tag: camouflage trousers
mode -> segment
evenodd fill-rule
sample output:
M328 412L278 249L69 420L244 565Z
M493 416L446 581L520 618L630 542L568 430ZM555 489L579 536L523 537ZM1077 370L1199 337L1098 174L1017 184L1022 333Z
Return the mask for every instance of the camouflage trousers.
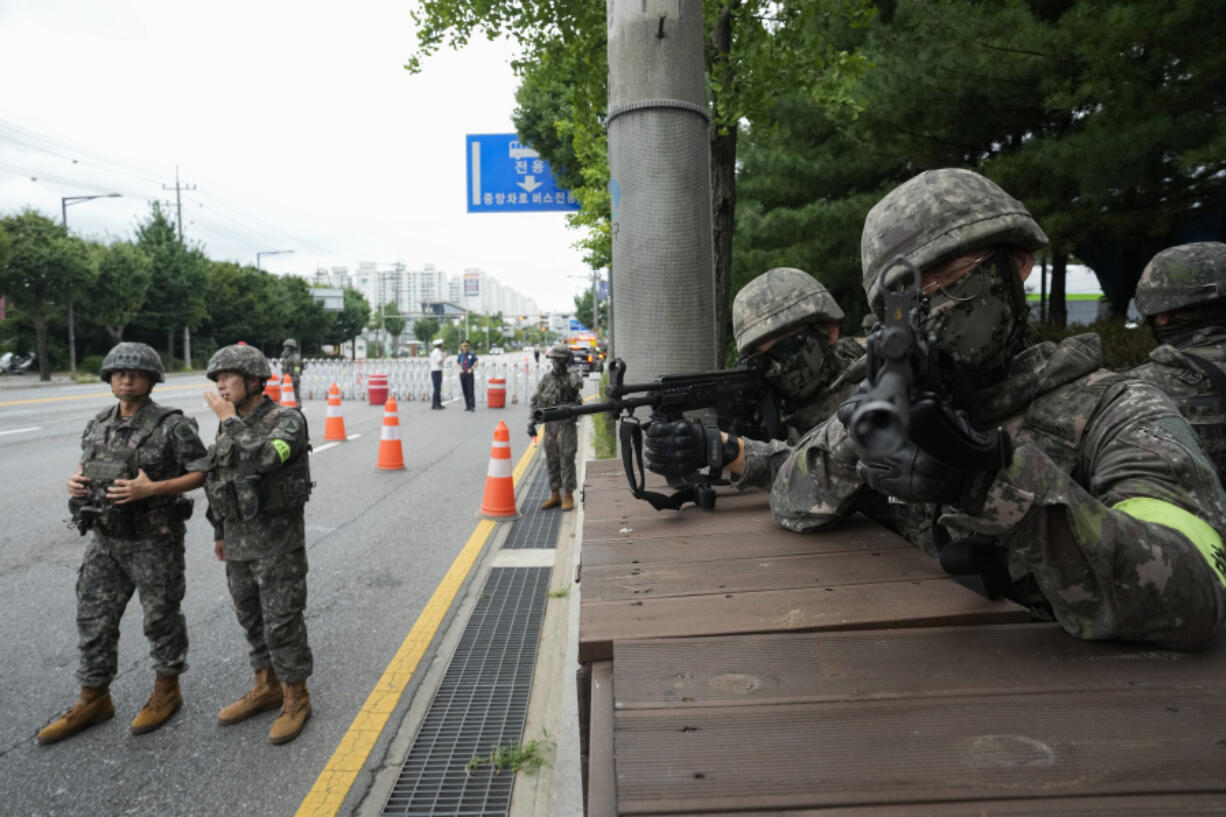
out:
M313 671L313 656L308 643L304 614L307 597L306 579L308 570L305 548L301 548L258 559L241 561L226 560L226 577L238 621L244 630L249 647L249 660L253 670L257 672L271 665L282 682L293 683L305 680Z
M543 437L543 446L546 456L549 478L549 486L552 491L572 492L577 488L575 459L577 450L577 423L573 421L546 422Z
M108 687L117 673L120 620L133 593L138 590L143 612L143 630L150 644L150 654L157 674L175 676L185 671L188 642L185 619L179 608L185 593L185 568L183 534L167 540L118 540L95 532L86 549L76 585L79 656L78 680L83 686Z

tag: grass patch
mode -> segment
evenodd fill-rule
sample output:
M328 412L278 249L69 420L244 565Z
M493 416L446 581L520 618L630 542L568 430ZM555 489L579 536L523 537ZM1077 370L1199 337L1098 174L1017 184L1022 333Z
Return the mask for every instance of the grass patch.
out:
M547 592L547 597L552 598L564 598L568 596L569 592L569 588L558 588L560 589L551 590Z
M607 413L591 415L593 423L595 458L600 459L608 459L613 458L617 455L616 432L616 421L614 415ZM607 379L608 375L606 371L601 374L599 385L599 394L602 396L606 394Z
M100 382L99 376L96 372L91 374L81 371L74 373L70 373L70 377L72 381L78 384L92 384Z
M485 757L474 755L466 765L466 774L471 775L487 765L492 767L494 774L499 774L504 770L534 774L548 764L545 754L551 743L542 738L531 740L518 746L497 746ZM546 737L548 732L542 732Z

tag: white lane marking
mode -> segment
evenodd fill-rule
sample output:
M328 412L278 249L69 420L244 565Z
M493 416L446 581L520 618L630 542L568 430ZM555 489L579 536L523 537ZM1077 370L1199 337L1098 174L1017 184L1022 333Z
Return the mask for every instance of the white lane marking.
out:
M316 454L336 446L340 444L340 441L336 441L332 442L326 443L312 450L311 453ZM347 440L355 440L363 435L360 433L347 436Z
M25 428L15 429L3 431L0 431L0 436L11 434L23 433L41 430L42 427L27 427Z
M348 435L347 440L352 440L360 438L362 435L362 433L354 433L356 434Z

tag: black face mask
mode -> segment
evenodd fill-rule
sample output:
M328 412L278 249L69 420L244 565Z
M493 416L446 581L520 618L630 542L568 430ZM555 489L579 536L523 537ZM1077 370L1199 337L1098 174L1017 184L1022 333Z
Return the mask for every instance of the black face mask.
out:
M829 346L820 329L811 329L775 343L766 351L753 356L764 367L766 380L791 409L808 401L825 386Z

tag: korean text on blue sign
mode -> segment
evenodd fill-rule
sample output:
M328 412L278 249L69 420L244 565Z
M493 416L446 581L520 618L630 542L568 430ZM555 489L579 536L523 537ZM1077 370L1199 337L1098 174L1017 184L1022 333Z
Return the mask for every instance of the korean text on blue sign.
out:
M467 158L467 212L518 212L579 210L580 206L572 193L557 186L548 163L533 149L520 143L516 134L470 134L466 136Z

